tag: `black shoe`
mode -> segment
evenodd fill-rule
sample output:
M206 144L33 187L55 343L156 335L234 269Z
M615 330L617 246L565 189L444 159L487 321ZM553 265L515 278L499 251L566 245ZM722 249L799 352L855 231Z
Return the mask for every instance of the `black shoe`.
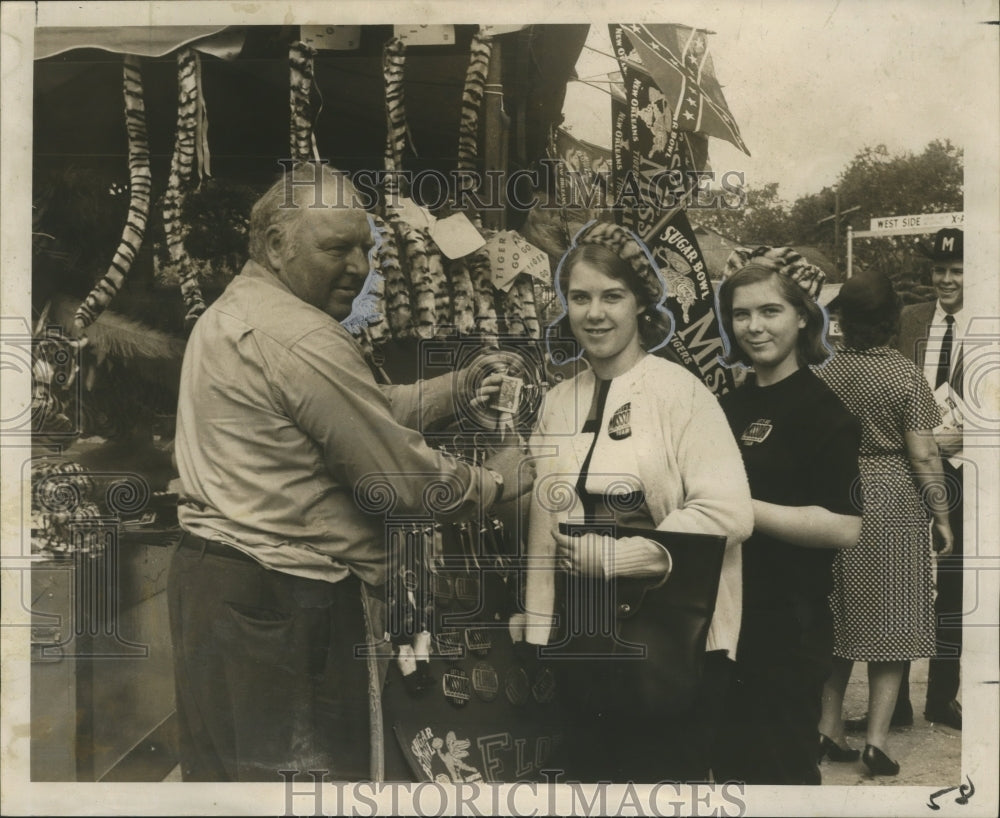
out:
M842 747L825 735L820 734L819 751L818 761L822 761L824 756L828 756L832 762L852 762L858 760L860 753L858 750L848 747Z
M913 715L912 706L908 704L903 707L898 706L894 711L890 721L890 728L894 728L909 727L913 725ZM868 726L868 716L866 715L858 718L845 720L845 731L852 733L866 733Z
M962 730L962 710L961 705L954 699L942 707L925 710L924 716L928 721L945 725L957 730Z
M862 761L871 775L897 775L900 769L899 764L892 760L876 747L867 743L865 749L861 757Z

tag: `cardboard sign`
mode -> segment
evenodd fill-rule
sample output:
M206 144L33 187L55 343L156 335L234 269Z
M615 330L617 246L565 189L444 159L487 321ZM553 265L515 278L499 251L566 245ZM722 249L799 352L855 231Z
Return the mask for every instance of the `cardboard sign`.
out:
M394 35L400 39L408 46L431 45L451 45L455 43L454 25L421 25L394 25Z
M532 245L514 231L499 231L485 245L490 258L492 277L492 282L498 290L509 291L518 275L522 273L526 273L546 283L550 281L550 266L548 256L544 251Z
M343 25L339 26L300 26L300 39L307 45L317 50L355 50L359 48L361 33L361 26Z
M464 214L457 213L444 219L435 221L430 228L431 236L440 249L443 255L450 259L457 259L473 253L484 245L485 241L477 229Z

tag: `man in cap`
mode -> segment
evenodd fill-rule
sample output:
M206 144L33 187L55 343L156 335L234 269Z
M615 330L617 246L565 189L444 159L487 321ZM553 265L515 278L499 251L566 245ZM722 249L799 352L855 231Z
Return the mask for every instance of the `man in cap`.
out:
M366 647L383 641L378 590L386 576L384 507L409 516L428 514L428 484L444 486L437 494L442 517L464 518L529 488L531 479L519 480L519 450L504 449L482 467L458 461L426 446L420 433L404 426L451 408L451 394L437 379L414 387L380 388L343 322L352 315L370 267L371 225L344 173L308 163L288 172L254 205L250 223L250 261L197 322L188 343L182 369L177 420L176 453L181 485L178 517L184 532L169 569L168 596L174 655L182 776L187 781L280 781L280 770L324 770L335 780L369 779L369 699L379 695L378 676Z

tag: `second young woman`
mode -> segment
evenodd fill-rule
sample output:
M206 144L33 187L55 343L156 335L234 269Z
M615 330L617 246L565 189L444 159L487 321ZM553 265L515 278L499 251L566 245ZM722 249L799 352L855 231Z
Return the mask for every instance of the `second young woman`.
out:
M723 327L731 345L727 362L753 367L743 386L721 398L722 407L742 453L753 499L754 531L743 547L743 617L737 656L737 679L730 691L724 730L719 734L713 766L716 781L736 779L755 784L820 784L818 759L824 750L840 761L858 756L823 739L818 732L823 684L831 670L832 624L827 598L831 588L831 566L837 550L855 545L862 524L857 496L860 425L828 387L808 368L830 356L824 342L825 316L814 300L823 275L785 248L760 248L719 290L719 304Z

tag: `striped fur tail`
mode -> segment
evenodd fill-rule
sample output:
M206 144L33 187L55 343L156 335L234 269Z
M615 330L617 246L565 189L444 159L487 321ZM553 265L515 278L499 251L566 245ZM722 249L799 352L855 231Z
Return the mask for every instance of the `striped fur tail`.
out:
M128 163L130 179L130 199L129 210L121 240L108 270L83 301L75 313L72 333L78 337L98 317L119 291L142 244L150 205L151 176L140 60L136 55L125 55L123 75L126 127L128 138Z

